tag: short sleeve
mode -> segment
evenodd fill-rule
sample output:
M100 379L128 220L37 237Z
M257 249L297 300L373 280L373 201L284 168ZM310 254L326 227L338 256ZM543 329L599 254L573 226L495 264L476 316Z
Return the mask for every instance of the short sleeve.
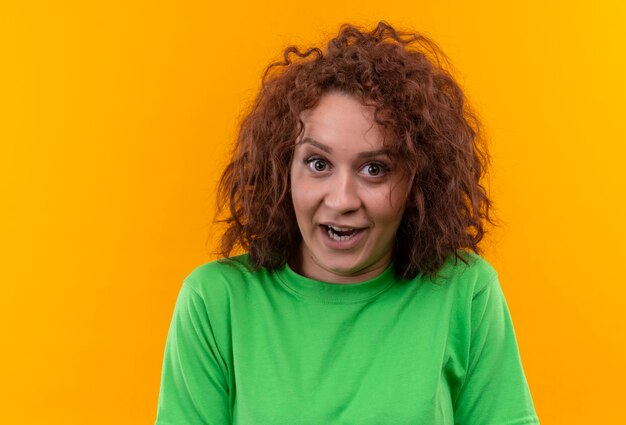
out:
M477 289L473 296L471 305L470 344L467 371L464 382L455 404L455 425L516 425L539 424L523 369L513 326L508 308L497 277L495 274L486 285Z
M163 362L160 392L158 402L156 425L224 425L230 423L228 386L223 366L223 360L216 342L206 303L186 279L179 293L168 333Z

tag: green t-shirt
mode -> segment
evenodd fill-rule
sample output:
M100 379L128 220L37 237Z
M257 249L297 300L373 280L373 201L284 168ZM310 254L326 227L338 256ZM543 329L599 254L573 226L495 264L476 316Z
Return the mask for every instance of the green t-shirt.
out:
M494 269L481 257L471 254L469 267L460 261L448 261L437 279L432 280L419 275L413 280L398 280L391 266L376 278L358 284L332 284L305 278L287 266L278 272L250 271L241 265L212 262L198 267L185 279L178 297L166 344L156 425L300 425L353 424L357 425L404 424L443 425L518 425L539 423L523 371L510 315ZM248 261L245 255L237 258L244 263Z

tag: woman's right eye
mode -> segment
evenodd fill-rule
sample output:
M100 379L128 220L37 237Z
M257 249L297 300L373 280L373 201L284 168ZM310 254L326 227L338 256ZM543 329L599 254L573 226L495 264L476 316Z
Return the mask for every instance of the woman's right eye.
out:
M323 159L319 158L310 158L306 160L306 162L307 166L314 172L322 172L327 170L328 166L327 162Z

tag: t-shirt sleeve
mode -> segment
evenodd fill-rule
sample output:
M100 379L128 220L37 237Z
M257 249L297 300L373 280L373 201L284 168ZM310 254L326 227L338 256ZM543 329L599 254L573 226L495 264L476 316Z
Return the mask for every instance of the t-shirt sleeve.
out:
M203 299L186 279L179 293L170 326L165 349L158 403L156 425L224 425L230 423L228 385L225 375L224 361L217 345L211 322L210 314Z
M466 377L455 404L455 425L516 425L539 424L523 369L513 326L508 308L497 277L495 274L484 286L477 288L473 294L470 317L470 345Z

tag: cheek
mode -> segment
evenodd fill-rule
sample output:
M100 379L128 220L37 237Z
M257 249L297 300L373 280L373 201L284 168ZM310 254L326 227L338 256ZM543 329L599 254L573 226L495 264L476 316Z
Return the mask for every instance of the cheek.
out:
M399 222L405 209L406 197L403 191L405 189L395 188L390 195L389 188L382 190L374 196L370 196L369 203L369 211L373 218L383 222L390 223Z
M294 206L298 206L302 208L311 208L315 206L321 195L321 186L314 181L297 175L293 177L290 190Z
M301 221L302 217L311 213L313 203L311 197L311 190L303 181L296 176L293 176L290 191L295 214L298 221Z

